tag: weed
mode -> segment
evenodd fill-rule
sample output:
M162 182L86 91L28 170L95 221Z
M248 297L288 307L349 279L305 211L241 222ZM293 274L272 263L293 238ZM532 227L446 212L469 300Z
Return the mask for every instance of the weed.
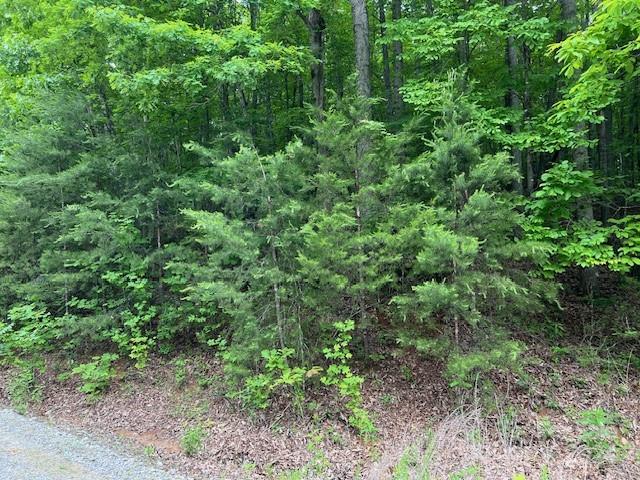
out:
M557 363L558 363L563 359L570 356L570 348L568 347L555 346L551 348L551 358L552 362Z
M37 372L43 370L42 364L25 361L19 361L16 370L12 375L8 383L8 394L12 405L15 410L22 414L26 413L29 404L42 401L42 386L37 379Z
M324 452L322 447L323 439L322 433L319 433L312 435L308 444L307 449L312 455L312 459L309 465L310 472L321 477L325 475L330 466L330 463Z
M480 472L480 468L476 465L467 467L466 467L450 475L450 480L481 480L482 477Z
M521 435L521 431L518 425L518 414L516 409L512 406L505 407L507 408L498 407L497 423L498 433L502 442L506 449L511 448Z
M562 386L562 376L559 371L553 370L548 376L548 378L553 386L558 387Z
M541 417L539 423L539 427L541 431L543 439L548 440L552 439L555 434L555 428L550 418L545 416L546 417Z
M246 462L242 464L242 469L245 473L246 474L251 475L255 471L257 467L255 463L250 462Z
M413 382L415 377L413 372L408 366L404 365L402 365L400 369L401 374L405 381L412 383Z
M107 353L100 356L93 357L93 361L88 363L79 365L72 370L72 374L79 375L83 383L78 390L84 393L95 399L107 389L114 375L114 369L112 364L120 357L116 354L111 354Z
M144 448L143 452L145 456L152 458L156 456L157 454L156 448L152 445L146 445Z
M204 359L196 359L194 367L194 375L196 382L198 386L201 390L205 390L209 388L216 383L216 376L211 376L207 365Z
M482 433L479 428L476 427L468 430L466 436L468 441L475 445L480 445L484 441Z
M589 386L589 382L586 378L578 376L576 376L571 379L571 381L576 388L581 389L587 389Z
M611 384L611 373L608 371L603 371L605 372L600 372L597 376L596 380L599 385L606 386Z
M542 468L540 475L540 480L551 480L551 476L550 474L549 467L546 465L545 464Z
M263 350L261 354L265 362L265 373L252 376L245 380L244 388L240 395L246 405L255 408L264 409L268 407L274 391L281 389L291 393L293 397L294 404L301 409L304 397L303 388L305 379L315 375L320 370L315 367L308 371L300 367L290 367L288 359L295 354L295 350L290 348Z
M403 453L393 471L392 480L408 480L412 479L421 480L426 480L430 479L430 467L435 448L435 436L432 431L428 431L421 442L409 446Z
M180 388L184 387L186 383L188 378L187 362L184 358L179 358L174 361L175 369L174 376L176 387Z
M341 434L332 427L329 427L326 432L326 434L328 438L333 444L343 446L345 445L345 441Z
M203 442L205 435L205 429L199 425L194 427L188 428L183 435L180 442L181 447L184 452L187 456L193 456L197 454L202 448Z
M375 437L377 430L368 412L362 405L362 395L361 388L364 381L363 377L353 374L349 365L352 354L349 348L352 338L352 333L356 326L353 320L342 322L335 322L333 325L337 332L337 336L332 347L323 348L324 357L331 362L325 373L321 378L322 383L329 386L336 386L341 396L347 399L346 407L352 413L349 417L349 424L357 430L359 434L369 439Z
M389 394L383 394L380 399L383 405L388 406L392 405L392 404L396 403L396 399L393 395Z
M589 346L585 346L577 349L576 352L576 360L582 368L593 369L598 369L601 365L602 361L596 348Z
M580 414L579 423L586 427L585 431L579 436L579 440L586 448L589 454L594 460L601 461L605 459L611 453L618 455L622 454L626 449L614 431L612 427L617 426L625 427L622 416L614 412L609 412L601 408L594 409L585 411Z
M544 403L545 407L546 407L553 410L558 410L558 411L562 410L562 408L559 402L555 398L551 397L545 399Z
M629 384L625 383L621 383L616 386L616 393L622 396L626 396L630 394L631 390Z

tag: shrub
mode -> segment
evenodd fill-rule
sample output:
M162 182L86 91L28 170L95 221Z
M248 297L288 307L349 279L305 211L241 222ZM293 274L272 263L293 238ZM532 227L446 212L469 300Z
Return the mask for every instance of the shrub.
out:
M77 375L81 378L82 384L79 388L79 390L93 398L96 398L108 388L114 375L113 363L120 358L117 354L107 353L94 357L92 362L79 365L72 370L72 374Z
M17 361L16 367L9 380L8 385L8 393L12 407L21 414L25 414L30 403L42 401L42 385L38 382L37 375L38 371L43 371L44 367L41 362L25 361Z
M193 456L197 454L202 448L203 441L205 436L205 429L201 426L196 426L187 429L183 435L180 442L181 447L184 452L187 456Z
M619 414L610 412L601 408L595 408L595 409L584 411L580 413L579 423L587 428L579 435L579 441L586 447L589 454L595 460L601 461L611 454L616 455L620 455L625 451L625 447L621 442L613 428L615 426L624 427L624 423L622 418Z

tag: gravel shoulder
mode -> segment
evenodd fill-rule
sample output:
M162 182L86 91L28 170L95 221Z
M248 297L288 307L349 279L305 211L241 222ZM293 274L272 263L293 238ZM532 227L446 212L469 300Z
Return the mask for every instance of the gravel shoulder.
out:
M0 479L13 480L187 480L186 478L163 470L142 459L131 455L127 455L89 436L64 431L37 419L22 416L10 410L0 408Z

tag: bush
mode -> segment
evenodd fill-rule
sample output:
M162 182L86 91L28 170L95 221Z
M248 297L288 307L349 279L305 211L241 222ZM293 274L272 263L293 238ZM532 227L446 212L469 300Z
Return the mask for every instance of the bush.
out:
M181 439L180 444L182 449L187 456L194 456L201 450L205 434L205 429L201 426L195 426L186 430Z
M79 388L79 390L93 398L97 397L105 391L109 386L114 375L113 363L120 358L117 354L106 353L102 355L93 357L93 361L88 363L82 364L76 367L72 370L72 374L77 375L81 378L82 384Z
M44 366L41 362L27 361L18 361L10 377L8 384L8 393L12 407L21 414L25 414L30 403L38 402L42 400L42 385L38 382L37 373L44 371Z

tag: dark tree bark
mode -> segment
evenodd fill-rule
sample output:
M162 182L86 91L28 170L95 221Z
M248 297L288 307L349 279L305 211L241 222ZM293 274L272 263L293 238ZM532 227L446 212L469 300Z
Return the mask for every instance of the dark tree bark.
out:
M507 107L517 112L521 111L521 102L515 87L517 80L518 59L516 42L514 36L507 36L506 43L505 60L507 65L509 77L509 88L507 92L505 102ZM522 175L523 169L523 158L521 149L514 147L512 149L513 162L518 170L518 173ZM519 121L515 121L510 124L509 128L512 133L517 133L520 129ZM524 191L522 181L518 180L514 182L514 186L520 194ZM504 4L507 7L514 5L515 0L505 0Z
M469 35L467 31L464 31L462 37L458 40L457 44L457 48L458 60L460 65L464 66L468 65L470 57L469 42ZM464 10L468 10L471 0L464 0L462 5Z
M316 107L321 113L325 108L325 74L324 70L325 50L325 32L326 26L325 21L320 11L315 8L311 8L307 18L307 24L310 34L310 47L314 60L311 69L312 88Z
M578 28L577 7L576 0L561 0L561 15L565 25L566 31L562 33L562 37L566 38L567 31L574 31ZM585 145L578 145L573 149L572 154L573 162L577 169L582 170L586 170L590 168L590 163L588 147ZM582 276L581 281L584 292L591 295L596 287L596 272L594 268L587 268L582 271ZM589 199L585 199L578 205L578 217L582 220L594 220L593 202ZM587 135L589 128L584 122L580 122L575 125L575 130L581 138ZM576 76L580 75L580 72L576 72Z
M303 109L304 105L304 81L302 75L298 75L297 78L298 88L297 93L298 91L298 107Z
M358 94L365 99L369 99L371 95L369 27L366 0L350 0L354 30L357 85ZM357 196L360 197L362 186L366 185L368 172L365 163L366 154L369 149L370 143L367 138L361 138L356 145L356 164L354 170L354 186ZM357 300L359 313L359 329L362 333L365 354L369 352L370 322L366 310L366 301L363 293L359 293ZM358 237L363 234L363 218L366 213L366 203L362 198L358 198L355 203L355 216ZM361 263L358 268L358 280L360 284L364 284L364 267ZM370 105L367 103L363 112L363 121L371 117Z
M531 55L530 47L524 42L522 50L523 54L524 80L523 111L525 123L531 118L531 98L530 85ZM526 192L529 196L533 194L536 184L536 180L534 166L534 159L531 151L527 149L525 154L526 172Z
M609 105L601 113L604 119L597 127L598 141L598 152L600 168L606 183L608 177L611 173L610 168L610 154L612 139L612 124L613 120L612 109Z
M389 48L387 43L382 43L382 50L383 72L383 79L385 87L385 93L387 112L387 117L391 118L393 114L393 95L391 77L390 63ZM386 0L379 0L378 5L379 11L380 33L383 38L386 33Z
M366 0L350 0L351 6L354 31L357 84L358 94L367 99L371 97L370 62L369 26Z
M250 26L253 31L257 30L259 15L259 4L258 0L250 0L249 3L250 22Z
M393 85L393 110L396 117L402 114L403 106L403 102L400 90L403 84L403 47L402 42L395 39L392 45L394 54L393 61L394 68ZM392 17L394 21L398 20L402 18L402 0L392 0Z

